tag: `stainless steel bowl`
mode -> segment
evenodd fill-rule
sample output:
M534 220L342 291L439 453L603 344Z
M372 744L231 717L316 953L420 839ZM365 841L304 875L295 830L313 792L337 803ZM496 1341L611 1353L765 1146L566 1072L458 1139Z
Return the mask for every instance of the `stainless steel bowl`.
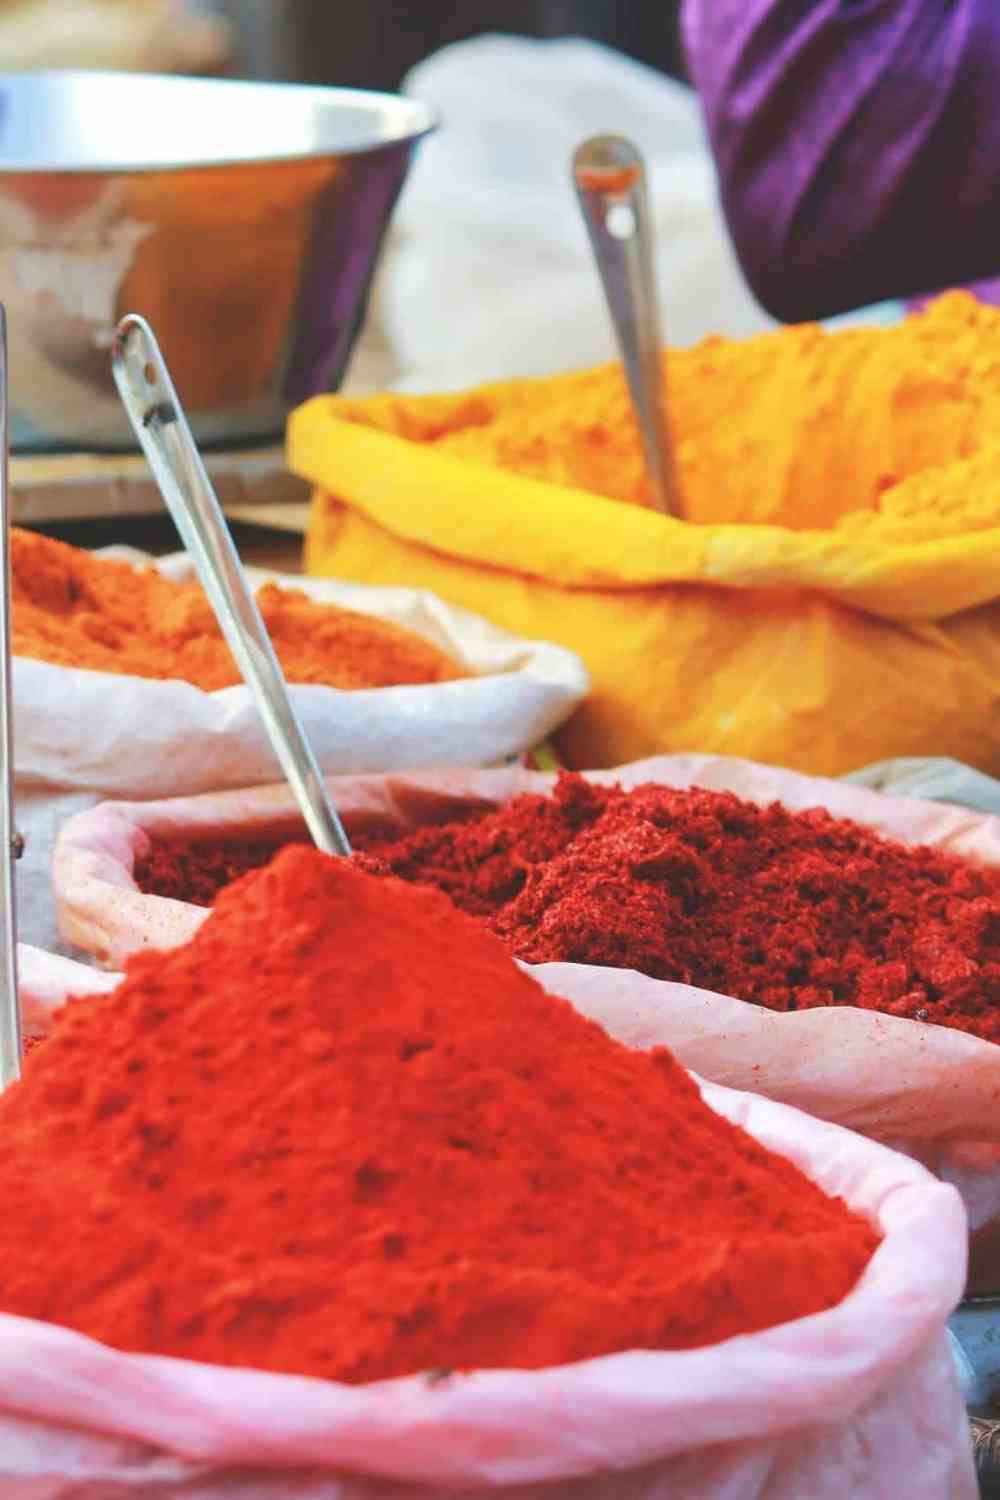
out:
M353 90L118 73L54 72L0 76L0 294L9 318L12 439L18 451L130 448L134 439L111 380L109 346L118 318L128 310L148 317L157 334L199 441L207 445L269 440L280 434L288 408L309 395L336 387L343 375L390 215L417 142L435 123L426 106L399 97Z

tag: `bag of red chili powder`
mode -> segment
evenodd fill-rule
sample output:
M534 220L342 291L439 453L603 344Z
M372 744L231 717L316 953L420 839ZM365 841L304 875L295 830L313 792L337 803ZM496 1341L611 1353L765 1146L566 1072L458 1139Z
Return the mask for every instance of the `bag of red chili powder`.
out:
M921 1019L921 1001L880 1009L838 1003L783 1010L748 1003L716 983L669 981L608 965L613 959L543 965L539 977L631 1045L667 1044L688 1067L717 1083L761 1093L908 1150L961 1187L975 1234L971 1286L995 1292L1000 1270L1000 1045L970 1031ZM186 939L204 919L205 911L187 901L141 893L132 877L150 849L185 843L253 847L262 860L269 845L304 836L288 790L272 787L224 795L144 804L108 803L70 821L60 834L55 863L57 905L65 937L100 962L116 969L138 947L171 945ZM881 795L863 788L719 756L665 756L609 771L588 773L588 783L731 792L759 807L779 803L794 816L818 807L891 840L963 856L974 866L1000 870L1000 820L938 803ZM335 797L355 840L393 839L511 805L519 793L551 793L555 777L516 769L334 779ZM809 847L800 851L799 869L784 868L764 903L786 953L801 935L782 930L782 902L798 879L815 905L828 898L823 884L844 875L863 891L881 878L863 841L843 854L818 847L828 864L817 869ZM555 914L571 934L595 871L567 866L566 897ZM746 938L724 920L716 937L696 910L691 941L729 957ZM530 837L526 823L496 834L507 863L528 867L517 840ZM627 888L603 906L600 924L632 924ZM692 878L690 847L674 850L675 869L662 866L681 891ZM786 830L779 812L742 835L761 844ZM931 947L926 964L950 966L962 958ZM773 945L761 936L759 970L769 968ZM980 906L972 915L982 925L995 919ZM874 978L892 980L894 964L885 964ZM240 848L232 848L233 869L238 872ZM228 860L215 859L215 879ZM535 963L538 954L515 948Z
M70 1002L0 1106L0 1488L5 1500L167 1496L171 1500L382 1500L387 1496L661 1497L671 1500L889 1500L973 1500L976 1490L966 1418L943 1327L964 1283L965 1222L957 1194L903 1156L767 1100L696 1083L662 1048L651 1054L624 1047L519 970L498 940L440 896L298 848L228 890L192 941L170 952L137 956L115 993Z
M671 1354L632 1352L536 1371L489 1371L449 1378L441 1371L361 1388L138 1354L122 1354L58 1326L0 1315L0 1488L5 1500L130 1500L383 1500L398 1493L426 1500L446 1494L587 1500L732 1500L897 1500L975 1500L965 1411L942 1329L963 1285L964 1229L951 1190L933 1182L918 1165L867 1141L761 1099L706 1085L707 1102L876 1218L886 1236L862 1284L835 1310L713 1347Z

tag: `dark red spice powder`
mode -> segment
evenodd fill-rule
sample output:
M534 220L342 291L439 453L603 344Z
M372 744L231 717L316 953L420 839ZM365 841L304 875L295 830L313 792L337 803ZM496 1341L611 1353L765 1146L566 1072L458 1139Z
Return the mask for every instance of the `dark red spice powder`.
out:
M570 961L629 969L743 998L780 1011L844 1004L946 1025L1000 1042L1000 870L977 866L929 848L901 845L821 810L793 813L778 803L760 808L731 794L645 785L627 792L562 774L552 797L524 796L472 822L427 828L355 855L361 867L439 888L466 912L478 916L526 962ZM207 855L158 847L160 873L173 870L174 881L153 880L150 860L136 871L140 888L189 899L208 868ZM264 862L269 853L260 846L244 855Z
M146 852L137 859L133 875L140 890L206 907L211 905L219 892L245 874L268 864L277 852L274 843L250 843L222 844L153 840Z

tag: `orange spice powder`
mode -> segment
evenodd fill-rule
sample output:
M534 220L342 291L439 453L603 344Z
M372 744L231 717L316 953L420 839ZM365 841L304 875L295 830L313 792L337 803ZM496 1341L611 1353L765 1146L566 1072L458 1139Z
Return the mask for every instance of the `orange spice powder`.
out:
M668 416L685 518L698 523L775 524L795 529L843 527L872 533L873 539L924 541L1000 525L1000 309L979 303L965 292L950 292L892 327L855 326L833 331L808 323L737 340L711 336L692 348L664 351ZM497 382L455 394L332 399L332 414L426 445L467 461L641 505L652 505L639 436L621 366L614 363L545 377Z
M154 570L100 557L49 538L14 528L11 537L14 654L67 666L159 679L183 679L209 692L236 684L242 679L199 584L170 581ZM313 601L301 592L266 583L256 597L285 675L291 682L324 684L343 689L448 681L468 674L445 652L404 628L371 616Z

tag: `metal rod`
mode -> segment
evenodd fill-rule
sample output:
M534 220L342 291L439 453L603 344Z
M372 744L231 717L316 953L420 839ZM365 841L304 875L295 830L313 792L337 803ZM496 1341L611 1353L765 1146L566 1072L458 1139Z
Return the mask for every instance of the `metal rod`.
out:
M0 305L0 575L0 759L2 763L2 793L0 797L0 971L0 1091L20 1077L22 1053L22 1033L17 981L17 940L16 901L14 870L22 842L15 829L12 671L10 589L10 518L8 472L9 435L8 428L8 374L6 312Z
M127 315L118 326L112 351L112 368L121 398L163 497L191 557L229 647L255 699L277 757L317 847L330 854L349 855L352 850L290 698L285 680L223 515L154 334L146 321L137 315Z
M575 151L572 163L573 180L612 319L639 429L650 483L657 508L667 514L680 515L678 487L671 454L662 366L662 337L652 250L652 233L643 157L635 146L623 137L605 135L586 139Z

